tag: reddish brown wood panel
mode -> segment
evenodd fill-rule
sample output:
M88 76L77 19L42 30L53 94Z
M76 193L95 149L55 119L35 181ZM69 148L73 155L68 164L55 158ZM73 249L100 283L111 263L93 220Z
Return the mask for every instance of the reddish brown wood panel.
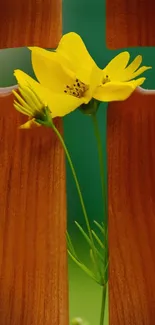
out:
M1 217L0 226L0 317L1 325L12 325L13 321L17 325L68 324L65 236L65 187L63 154L52 132L45 130L22 132L17 129L21 117L12 110L12 97L0 99L1 114L0 123L0 213ZM108 153L109 187L110 273L110 325L150 325L154 324L155 286L154 282L155 260L155 255L153 247L155 234L154 219L155 215L154 164L154 126L155 118L154 113L155 99L154 94L143 95L137 92L126 102L108 105ZM25 4L12 3L7 0L4 4L0 14L1 18L0 33L0 47L16 47L30 44L45 47L55 47L60 37L61 25L61 19L58 1L49 1L46 6L40 1L30 1ZM129 46L154 45L153 10L150 4L153 0L143 1L108 0L107 15L107 45L111 48ZM52 26L53 30L47 33L48 26ZM49 6L53 6L53 13L49 10ZM33 15L37 8L37 16Z
M155 46L155 38L154 17L155 7L154 0L106 0L106 37L107 47L111 49L136 46Z
M109 206L109 236L110 258L110 325L153 325L155 321L155 282L154 278L155 270L155 252L154 248L155 228L155 152L154 148L155 138L155 92L137 90L127 101L120 103L111 103L108 108L108 132L107 136L108 152L108 184ZM120 48L132 46L151 45L155 44L154 39L155 35L153 15L151 0L147 1L107 0L107 46L111 48Z
M0 14L0 48L22 47L25 46L34 45L43 47L47 48L56 47L59 40L61 36L62 25L61 23L62 19L61 8L61 0L25 0L27 1L19 0L2 0Z
M22 121L22 117L13 109L13 100L12 96L0 98L0 219L0 325L43 325L61 325L68 324L67 266L65 232L66 228L66 193L64 154L60 144L51 130L43 128L30 130L19 130L18 127ZM38 0L20 1L5 0L1 6L0 17L0 48L25 46L29 44L44 47L56 47L61 36L61 1L42 1ZM57 125L62 132L61 121L57 119Z
M26 325L31 324L36 325L41 324L50 325L67 324L68 318L67 283L66 260L66 245L65 240L66 218L65 177L65 168L63 152L59 142L51 130L43 128L28 130L19 130L18 126L23 122L21 117L13 108L13 96L0 99L0 108L1 112L0 125L0 324L3 325ZM57 126L60 124L58 119Z
M108 114L108 141L109 197L109 207L110 261L110 306L111 324L120 325L124 324L141 325L143 324L148 325L154 324L155 316L155 281L154 277L155 271L155 252L154 248L155 230L155 152L154 148L155 138L155 91L151 94L147 92L142 93L138 90L130 99L123 103L117 103L109 105Z

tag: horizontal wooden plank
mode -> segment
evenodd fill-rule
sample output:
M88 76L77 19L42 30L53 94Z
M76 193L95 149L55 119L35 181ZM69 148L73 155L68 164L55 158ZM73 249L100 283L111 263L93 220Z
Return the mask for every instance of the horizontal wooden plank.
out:
M61 36L62 28L62 19L61 4L61 0L29 0L25 1L21 0L2 0L1 8L0 13L0 48L22 47L27 46L34 45L44 47L55 48Z
M149 46L155 46L155 39L154 16L154 0L119 0L106 0L106 41L108 49L113 49L126 47Z

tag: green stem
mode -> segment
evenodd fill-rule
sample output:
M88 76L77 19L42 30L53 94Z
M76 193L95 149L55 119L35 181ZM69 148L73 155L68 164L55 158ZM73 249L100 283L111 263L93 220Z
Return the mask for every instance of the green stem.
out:
M70 156L69 152L65 143L63 139L63 138L58 130L55 126L56 125L52 124L52 128L58 137L62 145L69 163L73 176L76 186L80 201L82 209L84 216L88 231L90 239L91 240L93 253L96 261L97 262L96 250L95 247L93 237L91 230L87 213L84 202L80 187L75 170Z
M102 288L102 303L101 308L100 321L100 325L103 325L104 324L105 310L106 296L106 286L105 284Z
M92 118L93 122L95 136L97 141L98 154L99 160L100 171L101 179L102 193L103 197L103 201L104 215L106 220L105 224L107 224L107 200L106 189L106 185L104 169L104 161L102 147L102 143L100 135L99 127L98 122L96 115L97 114L92 114Z
M105 223L105 232L106 234L105 239L104 262L105 266L107 264L108 256L108 239L107 235L108 219L107 201L106 186L105 176L104 169L104 161L102 148L102 144L99 127L98 122L96 115L96 113L94 114L92 114L93 125L94 127L94 131L97 142L98 153L100 170L101 180L102 191L103 199L103 204ZM104 320L105 308L106 293L106 289L107 275L106 277L107 272L107 270L104 275L104 277L105 285L103 286L102 301L101 313L100 320L100 325L103 325Z

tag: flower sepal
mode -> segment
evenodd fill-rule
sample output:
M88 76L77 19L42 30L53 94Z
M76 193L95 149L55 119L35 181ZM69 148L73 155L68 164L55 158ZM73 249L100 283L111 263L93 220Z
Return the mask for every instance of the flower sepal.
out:
M51 112L47 106L42 109L42 114L41 119L39 118L35 118L36 123L38 123L46 127L51 127L53 126L53 122L51 114Z
M91 101L87 104L82 104L79 108L79 109L83 114L87 115L91 115L96 114L100 104L100 101L99 101L95 99L91 99Z

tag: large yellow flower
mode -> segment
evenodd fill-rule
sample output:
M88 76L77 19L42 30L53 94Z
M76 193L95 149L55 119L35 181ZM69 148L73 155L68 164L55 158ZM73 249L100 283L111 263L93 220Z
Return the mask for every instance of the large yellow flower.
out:
M59 101L61 104L61 109L58 111L54 108L54 116L63 116L74 110L82 104L88 104L92 98L107 102L124 100L130 96L136 87L140 86L145 81L145 77L134 79L145 71L152 67L140 66L142 59L140 55L136 57L132 63L128 65L130 54L126 51L119 54L103 69L99 69L94 61L89 54L81 38L78 34L72 32L63 36L56 51L52 52L38 47L30 47L32 54L32 63L35 74L38 80L42 86L49 89L54 93L59 95Z
M39 114L42 113L42 109L46 107L50 110L52 118L63 115L68 114L68 110L70 112L76 107L80 106L82 103L81 99L74 96L67 95L62 92L62 94L52 92L49 88L44 87L24 72L20 70L15 70L14 73L18 83L18 91L13 91L16 99L14 103L15 108L23 114L28 116L29 118L28 122L20 127L24 128L28 128L34 125L37 125L35 121ZM62 108L64 113L62 115ZM63 104L63 108L62 107Z

